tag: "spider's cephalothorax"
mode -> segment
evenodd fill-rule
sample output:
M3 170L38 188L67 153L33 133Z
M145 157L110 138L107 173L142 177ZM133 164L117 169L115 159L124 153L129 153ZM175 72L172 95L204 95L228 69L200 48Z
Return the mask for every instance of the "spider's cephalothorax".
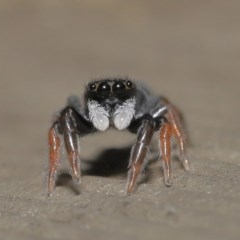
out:
M133 145L129 162L129 175L127 189L128 194L132 193L135 187L137 179L142 170L151 142L154 132L158 132L161 156L163 160L163 165L165 184L170 186L172 181L171 162L171 138L175 137L179 145L180 153L180 158L185 170L189 170L188 162L185 151L185 139L183 131L182 119L178 109L165 98L160 96L156 96L151 93L142 85L134 82L128 79L104 79L91 82L87 85L84 97L85 97L84 105L82 105L77 97L73 96L69 98L67 106L60 112L58 118L53 124L49 131L49 143L50 149L48 187L48 195L53 191L55 184L55 176L58 168L60 147L60 135L62 135L68 155L69 162L72 170L72 176L76 183L80 183L80 160L79 137L98 131L104 131L111 127L120 130L126 129L133 133L137 134L136 143Z

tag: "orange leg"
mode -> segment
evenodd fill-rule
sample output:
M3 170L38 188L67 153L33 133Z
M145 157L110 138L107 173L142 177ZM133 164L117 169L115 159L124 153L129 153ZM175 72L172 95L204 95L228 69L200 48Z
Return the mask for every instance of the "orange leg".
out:
M57 127L55 123L50 129L49 132L48 136L49 146L49 155L50 153L49 162L49 166L48 185L48 195L50 195L53 190L55 186L55 179L58 166L59 162L59 156L60 144L60 140L57 131Z
M170 186L172 182L171 157L171 139L173 135L176 139L178 143L180 151L180 158L184 168L187 171L191 170L190 169L188 160L186 156L186 152L185 147L186 147L186 143L181 115L181 114L175 106L170 103L167 99L163 99L164 104L167 106L167 113L165 114L166 120L162 125L160 129L160 147L162 155L163 161L163 165L164 173L165 185Z
M75 183L79 183L81 182L80 169L80 156L79 142L76 123L77 122L78 116L71 108L66 108L62 114L61 118L60 119L63 135L64 141L68 156L69 163L71 168L71 174L73 179Z
M64 138L66 149L68 154L68 158L71 169L71 174L73 179L75 183L79 183L81 182L80 169L80 155L78 139L77 134L69 131L69 132L64 134Z
M171 161L171 143L172 127L170 123L169 122L165 122L161 127L160 132L160 149L162 154L163 162L164 177L165 183L167 186L171 186L172 182L172 178Z
M141 171L142 167L142 166L144 159L141 160L143 161L135 163L130 166L131 169L129 173L129 179L127 189L127 194L129 195L134 191L136 184L137 178L139 175Z
M131 194L134 190L136 185L137 179L142 170L144 161L145 161L147 153L148 153L150 145L154 131L155 123L151 120L147 120L142 123L142 125L138 132L136 144L133 146L130 159L129 166L129 174L127 188L127 194Z
M188 159L187 159L185 147L186 145L186 139L184 133L183 127L181 121L180 115L178 111L174 106L170 105L169 108L168 115L167 113L167 118L171 124L172 126L173 133L177 140L179 145L180 154L180 158L182 163L185 170L188 171L190 170L189 163Z

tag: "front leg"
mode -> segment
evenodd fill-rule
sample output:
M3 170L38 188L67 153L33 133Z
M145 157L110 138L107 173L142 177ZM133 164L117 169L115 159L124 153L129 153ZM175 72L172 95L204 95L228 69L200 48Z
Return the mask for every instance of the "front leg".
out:
M48 187L48 195L50 195L53 190L55 186L56 175L59 163L60 139L60 134L63 135L63 138L68 156L69 163L71 168L71 174L73 179L75 183L80 183L81 179L80 172L80 157L79 136L87 134L94 131L91 124L85 120L86 119L82 116L71 107L67 107L61 111L57 120L49 130L49 145L50 151L49 164Z
M63 134L63 137L66 149L68 156L69 163L71 168L71 174L73 179L75 183L80 183L81 179L80 178L80 153L79 140L77 134L77 114L72 108L68 108L63 111L61 116L60 118L61 126Z
M137 141L135 145L132 148L129 165L129 172L127 188L127 194L131 194L134 190L139 173L142 171L143 164L147 154L149 150L150 145L154 131L155 127L155 124L152 118L144 120L143 119L142 124L141 124L137 133Z

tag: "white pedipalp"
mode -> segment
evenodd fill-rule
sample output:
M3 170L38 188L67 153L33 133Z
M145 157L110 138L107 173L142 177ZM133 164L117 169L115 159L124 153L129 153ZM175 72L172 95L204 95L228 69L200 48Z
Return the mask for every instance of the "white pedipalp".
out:
M90 102L89 100L87 104L89 112L89 116L90 120L96 128L97 129L100 131L104 131L108 129L109 127L109 113L96 101L91 100Z
M122 104L124 105L119 106L114 113L113 117L114 125L118 130L122 130L127 128L129 126L132 119L134 115L135 111L136 99L134 98L132 98L127 100Z

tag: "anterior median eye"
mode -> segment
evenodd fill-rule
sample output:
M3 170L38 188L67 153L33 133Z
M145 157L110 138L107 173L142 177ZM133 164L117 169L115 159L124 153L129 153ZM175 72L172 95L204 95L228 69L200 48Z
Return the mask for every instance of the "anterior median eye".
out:
M109 95L109 94L111 90L111 88L109 84L105 82L101 83L98 87L98 90L97 90L99 94L103 95L106 96L104 95Z
M117 82L115 82L113 86L113 92L118 93L124 92L124 91L126 88L124 83L119 81Z

